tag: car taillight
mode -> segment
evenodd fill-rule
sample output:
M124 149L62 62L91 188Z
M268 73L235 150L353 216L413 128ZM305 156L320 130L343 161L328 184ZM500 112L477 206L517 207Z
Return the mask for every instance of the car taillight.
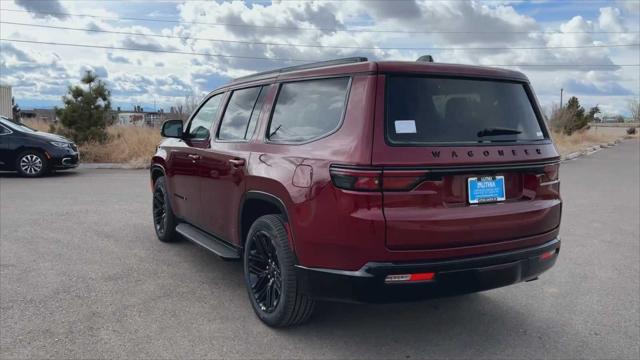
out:
M544 170L543 174L539 175L539 183L544 185L558 182L559 176L559 170L560 164L558 163L553 163L555 164L551 164L544 166Z
M381 190L381 178L382 172L381 170L371 169L337 168L330 168L330 174L333 182L336 187L347 190L366 191L377 191Z
M382 186L385 191L394 191L411 190L419 183L424 179L425 173L424 169L420 171L402 170L383 170Z
M426 171L396 170L389 171L377 168L364 168L360 169L356 168L331 167L330 172L333 183L336 187L347 190L364 191L407 191L413 189L424 177Z

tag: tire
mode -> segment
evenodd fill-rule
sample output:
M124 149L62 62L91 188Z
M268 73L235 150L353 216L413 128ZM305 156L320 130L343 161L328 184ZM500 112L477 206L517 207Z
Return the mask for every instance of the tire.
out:
M154 184L153 198L152 203L152 212L154 228L158 239L163 242L174 242L179 240L179 237L175 230L177 224L177 220L172 210L166 185L165 177L159 177Z
M49 172L50 165L49 162L42 152L35 150L28 150L19 154L16 161L16 168L19 174L24 177L39 177L44 175Z
M277 215L266 215L259 218L251 225L245 245L244 258L244 271L245 283L253 309L259 318L267 325L273 327L288 327L303 323L309 319L315 307L315 301L301 292L301 284L294 267L296 260L295 256L289 245L289 241L282 217ZM269 294L274 295L270 299Z

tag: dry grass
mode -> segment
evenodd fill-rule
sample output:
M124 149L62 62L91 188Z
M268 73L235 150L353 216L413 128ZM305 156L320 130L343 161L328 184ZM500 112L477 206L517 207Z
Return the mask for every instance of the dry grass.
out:
M105 144L93 143L88 143L80 146L81 158L82 162L117 163L124 163L132 167L143 167L148 165L151 157L161 140L159 129L140 127L131 127L113 126L108 129L109 139ZM553 139L559 151L563 155L582 150L594 145L611 142L626 136L626 128L592 128L588 130L576 132L570 136L559 133L553 133ZM36 120L26 120L25 124L39 131L49 132L49 123Z
M108 129L109 139L105 144L95 143L87 143L80 146L81 160L85 162L116 163L125 163L133 167L142 167L149 164L152 156L161 140L159 129L142 127L133 127L113 126Z
M596 131L593 129L588 129L590 130L578 131L569 136L561 133L553 133L552 136L555 144L559 152L564 155L583 150L588 147L600 144L613 142L617 139L624 137L624 135L613 132L600 131Z
M96 142L80 145L81 161L86 162L109 163L124 163L132 167L143 167L148 165L153 154L155 153L156 147L161 142L160 129L141 127L133 127L113 126L107 129L109 136L108 141L102 144ZM37 120L25 120L24 123L30 127L40 131L49 132L50 126L48 122Z

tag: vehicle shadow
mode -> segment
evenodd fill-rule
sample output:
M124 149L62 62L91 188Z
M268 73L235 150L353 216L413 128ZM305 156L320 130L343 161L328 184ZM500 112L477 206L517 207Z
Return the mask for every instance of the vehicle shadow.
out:
M455 354L464 358L472 358L476 356L473 349L498 349L513 341L519 341L526 332L527 324L527 314L509 304L509 300L488 292L460 296L427 300L419 302L372 305L368 304L320 303L311 321L307 324L286 332L286 336L301 339L311 336L316 340L331 347L333 352L362 356L372 358L392 356L396 358L425 357L430 354L436 358Z
M452 297L432 299L418 302L383 304L359 304L319 302L314 314L308 323L295 327L283 329L270 328L263 324L252 314L243 282L242 262L224 261L198 246L187 241L171 244L185 252L185 259L189 259L189 267L206 269L207 279L203 279L212 293L217 294L219 303L236 304L231 311L238 311L240 317L253 324L250 333L261 336L276 337L293 347L304 346L310 353L319 354L325 352L341 358L411 358L442 357L474 358L478 356L497 358L513 344L539 333L556 333L557 327L552 324L545 324L544 328L540 328L539 318L525 307L519 306L522 302L505 292L497 290ZM516 292L524 289L510 288Z
M45 175L41 177L32 178L20 176L18 173L14 172L4 171L0 171L0 178L12 178L30 180L42 179L53 178L67 177L78 176L78 172L71 170L67 170L65 171L55 171Z

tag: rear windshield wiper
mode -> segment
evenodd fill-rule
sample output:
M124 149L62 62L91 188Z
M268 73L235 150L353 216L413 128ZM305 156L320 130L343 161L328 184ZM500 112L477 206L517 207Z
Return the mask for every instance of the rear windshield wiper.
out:
M499 135L509 135L513 134L513 135L522 133L522 131L516 129L504 128L485 128L477 133L477 137L481 137Z

